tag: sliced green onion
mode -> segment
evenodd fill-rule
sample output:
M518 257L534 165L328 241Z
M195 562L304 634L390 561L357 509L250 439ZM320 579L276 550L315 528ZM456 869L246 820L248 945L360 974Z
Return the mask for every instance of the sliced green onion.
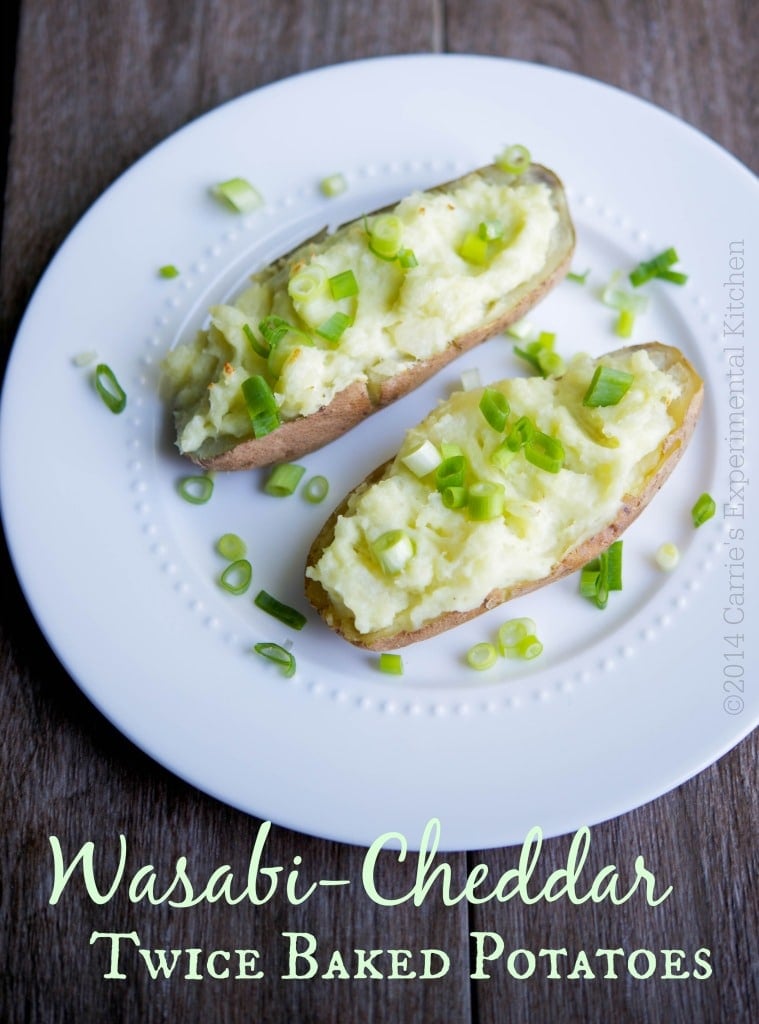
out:
M532 323L525 318L523 318L510 325L506 330L506 334L519 340L525 340L534 334L535 329Z
M352 321L348 315L340 311L336 311L323 323L316 328L316 333L333 343L339 341L346 329L351 325Z
M608 557L604 551L599 558L600 568L595 598L595 602L598 608L603 610L607 606L609 590L608 585Z
M262 205L263 200L260 194L245 178L236 177L220 183L212 187L212 194L221 200L229 207L237 212L247 212Z
M393 653L384 653L380 653L378 665L381 672L394 675L403 675L403 661L401 655Z
M398 528L384 533L371 543L370 547L382 570L387 575L396 575L401 572L413 557L415 552L413 542L406 532Z
M607 579L609 591L620 591L623 589L622 576L622 566L623 542L619 540L611 544L606 553L607 557Z
M559 440L540 431L535 431L530 440L525 443L524 450L525 457L530 463L547 472L558 473L563 466L565 454L563 446Z
M289 678L294 675L296 668L296 661L293 654L280 645L272 642L260 642L255 644L253 650L260 655L270 661L279 666L284 676Z
M498 654L494 645L487 642L479 642L469 649L466 655L466 662L472 668L478 670L484 670L488 669L494 665L498 658Z
M506 439L493 450L490 459L491 463L503 472L516 456L517 452L510 448Z
M430 440L426 440L401 459L402 463L417 477L422 478L437 468L442 460L440 453L434 444Z
M297 610L283 603L264 590L261 590L256 596L254 600L255 605L292 628L299 630L303 628L307 621L306 616Z
M253 351L262 358L267 359L270 353L271 349L269 345L258 340L249 324L243 324L242 329Z
M441 492L441 496L443 504L446 508L452 509L465 507L468 502L468 492L466 486L451 486L444 488Z
M447 488L456 487L458 488L463 487L465 481L466 467L466 458L462 455L454 455L443 460L437 468L435 475L435 481L437 490L442 492Z
M127 402L127 397L126 393L119 383L112 369L106 363L98 363L94 371L94 383L97 391L103 401L113 414L119 414L125 409Z
M330 277L328 281L330 292L333 299L338 300L355 296L359 291L358 283L352 270L348 269Z
M583 405L587 407L605 407L618 404L633 382L634 376L628 372L599 364L594 373L590 385L583 399Z
M369 248L376 255L385 260L393 260L397 257L401 247L402 231L402 223L399 217L393 214L381 214L374 218L368 231L369 237Z
M680 553L678 548L673 542L664 542L658 549L655 556L656 563L663 571L671 571L678 565L680 558Z
M252 425L254 436L258 438L265 436L278 427L280 423L279 411L272 391L265 378L259 375L254 375L243 381L241 387Z
M523 348L515 346L514 352L530 364L544 377L552 375L558 375L564 372L565 366L563 358L553 350L556 337L554 332L541 332L536 339L530 342Z
M510 407L506 398L500 391L489 387L484 389L479 405L480 410L490 426L500 433L505 429L510 413Z
M348 185L345 176L341 173L335 173L322 179L319 184L320 190L325 197L334 197L343 193L347 190Z
M607 606L609 591L622 589L621 559L622 555L622 541L617 541L595 559L585 565L581 570L579 587L581 595L594 601L598 608L603 609Z
M615 332L619 337L626 338L631 337L635 320L635 314L629 309L622 309L619 313L615 326Z
M310 302L326 291L327 285L327 273L319 263L313 263L296 273L289 279L287 286L288 293L293 302L306 303Z
M293 353L304 347L313 347L314 343L309 335L297 328L293 328L282 336L270 350L267 360L267 364L270 371L276 378L280 376L286 363Z
M481 521L490 520L502 516L505 496L505 489L503 485L489 481L478 481L469 487L468 500L468 508L469 516L472 520Z
M590 272L589 268L582 273L571 271L567 272L567 279L576 283L584 285Z
M97 352L93 350L79 352L72 357L72 363L78 367L84 367L90 365L97 360L98 356Z
M233 533L226 533L219 538L216 543L216 551L224 558L230 561L234 561L244 557L247 549L244 541L237 535Z
M499 627L497 635L498 649L503 656L514 658L517 646L527 637L534 635L536 630L534 621L529 618L524 617L508 620Z
M530 364L537 372L542 374L542 370L536 352L531 351L529 346L522 348L518 346L514 346L514 353L521 358Z
M322 475L316 475L308 480L304 486L303 491L303 495L307 501L313 504L318 504L326 498L329 490L329 483L326 477Z
M311 344L310 338L304 331L280 317L272 314L262 319L259 323L258 327L265 341L271 348L275 348L285 337L288 333L292 333L298 336L305 344Z
M440 452L442 459L450 458L456 456L464 455L463 449L459 445L446 442L442 442L440 446Z
M524 146L519 144L515 144L507 147L502 153L495 157L495 164L501 169L512 174L521 174L529 167L531 160L530 151Z
M181 497L189 503L199 505L207 503L210 499L212 495L214 487L213 479L209 476L205 475L191 475L181 478L177 483L177 489Z
M477 232L469 232L464 237L457 251L459 256L467 262L474 265L483 266L488 263L490 255L490 245L487 239L483 238Z
M291 463L282 463L277 465L272 469L264 486L264 491L268 494L278 497L286 497L293 494L306 470L303 466Z
M664 270L657 273L657 278L680 286L684 285L688 279L688 275L681 272L669 270Z
M238 558L228 564L219 577L219 584L221 588L233 595L240 595L246 592L250 585L252 578L252 565L246 558Z
M595 599L598 589L600 575L599 562L597 558L593 560L581 569L579 588L581 596L591 599Z
M179 276L180 272L178 268L173 264L167 264L160 267L158 271L159 276L165 279L171 279Z
M293 325L279 316L273 315L269 315L261 320L258 325L265 342L272 348L290 331L293 329Z
M533 437L536 429L530 417L522 416L515 422L506 438L505 442L507 446L511 451L516 452L527 444Z
M659 277L668 272L670 267L680 260L675 249L670 247L651 259L639 263L629 274L629 281L636 287L654 278Z
M699 527L714 516L716 512L716 504L713 498L708 493L704 493L698 498L691 511L692 519L694 527Z
M535 635L529 635L522 639L516 646L515 650L516 656L520 657L525 660L531 660L539 656L543 650L543 644Z
M634 314L642 314L647 310L649 302L648 296L641 294L634 294L620 287L619 283L622 278L622 271L616 270L611 275L608 282L601 292L601 300L603 304L618 311L628 310Z
M504 234L504 224L499 220L495 219L481 222L478 227L478 235L483 239L490 241L494 241L502 239Z
M538 335L535 341L536 351L545 350L553 350L556 339L556 332L541 331Z
M400 265L405 269L409 269L418 266L418 261L414 251L408 248L402 248L398 250L397 258Z
M538 353L538 361L541 372L544 377L562 375L565 369L565 363L563 357L554 351L542 350Z
M473 390L479 387L481 383L481 378L479 369L475 368L469 368L461 372L461 382L463 390L468 391Z

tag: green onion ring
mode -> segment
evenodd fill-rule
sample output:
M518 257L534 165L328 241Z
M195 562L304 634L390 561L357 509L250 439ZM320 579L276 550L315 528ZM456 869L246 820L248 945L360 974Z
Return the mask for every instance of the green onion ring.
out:
M219 586L232 595L240 595L246 592L250 585L252 578L252 565L246 558L238 558L227 565L219 577Z
M94 383L98 393L111 412L118 414L123 411L127 403L126 393L119 383L112 369L106 363L99 363L96 367L94 373Z
M515 144L507 147L500 155L495 158L495 162L498 167L508 173L515 174L521 174L529 167L531 160L531 155L529 150L524 146L519 144Z
M190 504L201 505L207 503L210 499L212 495L214 487L213 479L209 476L205 475L191 475L181 478L177 483L177 489L181 497Z
M263 657L271 661L280 667L282 674L289 678L294 675L296 668L296 664L295 657L290 652L280 645L272 642L260 642L255 644L253 650Z
M309 502L313 504L318 504L326 498L329 490L329 483L326 477L322 475L316 475L308 480L303 488L303 497Z
M244 541L237 534L231 533L224 533L217 541L215 546L217 553L227 560L232 561L243 558L246 553L246 546Z
M479 405L480 410L488 423L494 430L501 432L505 429L510 413L510 406L504 394L494 388L486 387L483 392Z
M469 649L466 655L466 661L469 666L480 671L488 669L494 665L498 658L498 654L494 645L487 642L479 642Z

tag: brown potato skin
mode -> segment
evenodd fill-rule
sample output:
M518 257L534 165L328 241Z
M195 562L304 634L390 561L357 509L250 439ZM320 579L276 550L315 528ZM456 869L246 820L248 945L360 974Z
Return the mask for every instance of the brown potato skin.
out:
M427 623L417 630L394 633L378 632L362 635L355 630L352 621L341 618L321 584L309 578L305 580L305 596L331 629L355 646L374 651L387 651L403 647L429 638L461 624L511 599L533 591L575 572L610 546L643 511L663 485L678 463L692 436L702 408L704 391L703 382L691 364L678 349L656 342L631 347L627 350L645 349L662 369L678 368L686 379L685 393L672 408L676 426L665 439L657 466L651 471L641 495L625 495L614 521L570 552L545 577L506 589L497 589L490 592L479 606L468 610L447 613ZM348 495L328 520L314 541L307 557L307 566L315 565L326 547L331 543L337 519L345 510L352 495ZM391 463L387 462L375 470L355 490L360 491L381 478Z
M259 439L247 437L226 451L204 458L188 452L191 461L210 471L242 470L299 458L341 436L368 416L416 388L455 358L524 317L568 272L575 245L575 232L561 181L552 171L538 164L533 164L518 178L519 182L543 182L550 188L554 204L559 213L559 223L547 263L542 272L514 290L512 303L505 314L450 342L447 348L430 359L417 361L396 377L386 382L373 394L364 383L357 382L337 394L330 404L310 415L287 421L271 433ZM485 175L500 173L490 166L471 173ZM427 191L444 191L457 183L457 179Z

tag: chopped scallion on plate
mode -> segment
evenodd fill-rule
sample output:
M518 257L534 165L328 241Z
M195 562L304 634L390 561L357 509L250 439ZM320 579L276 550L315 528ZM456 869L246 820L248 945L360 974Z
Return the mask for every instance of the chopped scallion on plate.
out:
M190 504L201 505L207 503L210 499L213 493L214 485L213 478L207 475L197 474L183 477L177 483L177 490L181 497Z
M384 652L379 655L378 667L380 671L387 674L398 675L402 675L404 670L402 656L395 653L388 653Z
M716 503L709 493L703 493L695 503L691 511L692 520L695 527L699 527L714 516L716 512Z
M306 616L297 610L280 601L265 590L260 590L254 600L255 605L285 624L297 630L301 630L307 622Z
M282 646L272 642L260 642L255 644L253 649L256 653L277 665L285 677L292 677L296 669L296 661L294 655Z
M250 182L241 177L234 177L211 187L212 194L230 208L237 212L248 212L262 205L263 200L260 194Z
M117 379L114 372L108 364L100 363L96 367L94 373L94 383L97 391L103 401L113 414L119 414L125 409L127 402L127 395Z
M293 494L306 471L305 467L294 463L281 463L273 467L264 486L265 493L278 497L286 497Z

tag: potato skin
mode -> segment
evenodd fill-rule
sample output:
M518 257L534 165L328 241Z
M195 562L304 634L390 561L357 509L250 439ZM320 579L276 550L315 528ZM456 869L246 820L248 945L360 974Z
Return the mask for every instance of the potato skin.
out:
M416 630L391 633L386 631L363 634L357 632L351 619L341 618L321 584L305 577L305 596L330 628L353 645L372 651L390 651L430 638L472 619L512 599L540 588L575 572L610 546L635 520L659 491L678 463L692 436L702 408L704 391L703 381L690 363L678 349L656 342L628 347L627 352L643 348L661 369L681 373L685 383L683 396L674 403L672 409L676 425L664 441L658 463L649 475L643 490L639 495L626 495L613 522L572 550L545 577L509 588L492 590L478 607L462 611L445 613ZM332 540L337 519L345 510L352 495L382 478L389 465L389 460L372 472L335 510L313 542L307 558L307 567L316 565L322 553Z
M205 458L187 453L192 461L210 471L243 470L301 457L341 436L368 416L418 387L455 358L524 317L568 272L575 245L575 232L561 181L552 171L538 164L533 164L519 177L518 182L546 184L550 189L553 202L559 214L559 222L546 264L541 272L514 290L512 303L506 313L451 341L443 351L426 360L419 360L373 393L361 381L353 384L337 394L329 404L313 414L289 420L263 438L246 438L227 450ZM460 178L427 191L445 191L456 185ZM471 173L487 176L498 172L491 166Z

